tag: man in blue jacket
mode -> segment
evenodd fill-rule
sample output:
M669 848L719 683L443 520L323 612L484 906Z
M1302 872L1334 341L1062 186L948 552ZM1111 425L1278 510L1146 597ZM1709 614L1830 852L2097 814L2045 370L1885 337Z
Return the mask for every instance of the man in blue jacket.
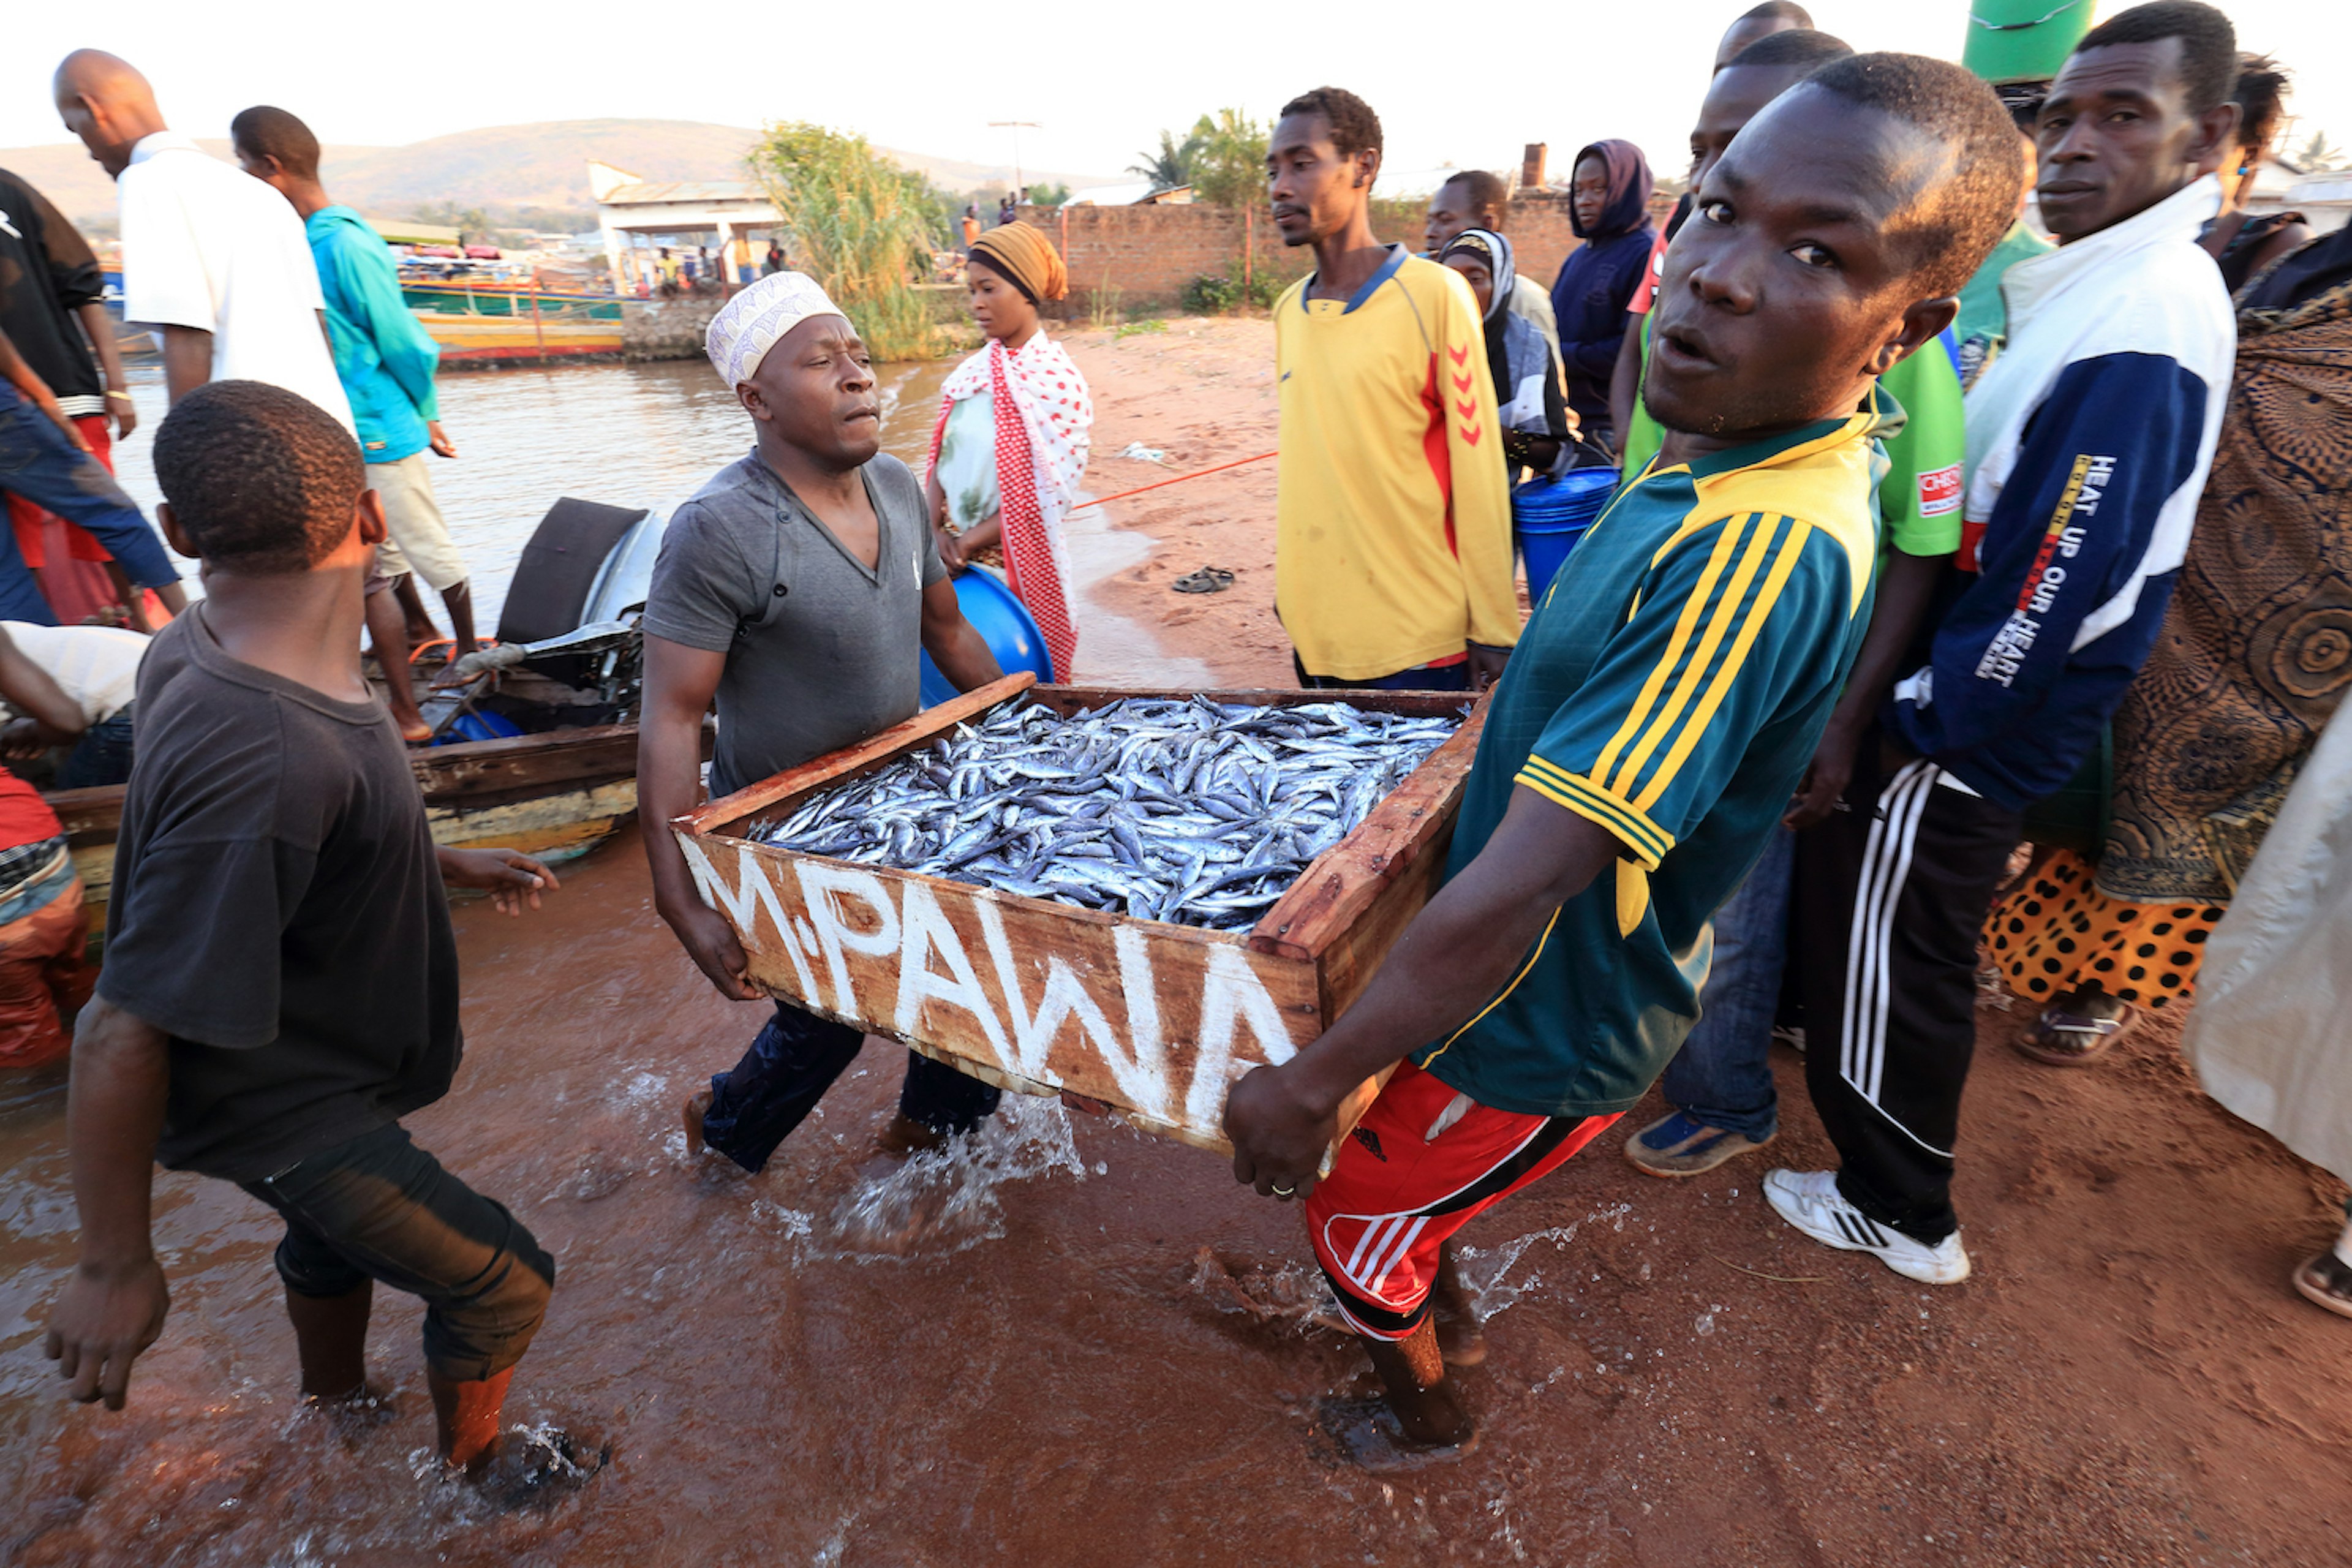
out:
M369 595L367 626L388 671L394 657L404 664L412 631L432 632L420 603L403 612L411 571L440 593L453 626L449 663L475 646L468 574L437 505L423 453L454 458L457 449L441 428L434 384L439 348L404 304L390 247L354 209L332 203L319 179L320 143L301 120L280 109L259 105L238 113L231 124L234 150L245 172L279 190L303 219L320 281L335 364L357 424L369 487L382 494L391 538L378 556L377 572L389 587ZM411 741L430 736L403 683L391 681L393 711Z
M1802 957L1809 1090L1843 1162L1839 1171L1768 1173L1764 1194L1781 1217L1825 1246L1870 1252L1899 1274L1928 1284L1958 1283L1970 1271L1949 1197L1960 1101L1973 1046L1977 932L2023 829L2022 811L2069 784L2090 754L2160 628L2215 447L2235 348L2234 315L2219 274L2195 242L2221 205L2210 167L2235 132L2236 37L2226 16L2196 0L2161 0L2121 13L2086 34L2054 82L2036 123L2041 210L2060 247L2013 265L2002 281L2010 316L2008 346L1969 393L1960 565L1974 573L1938 622L1927 663L1897 684L1844 795L1851 809L1801 836L1797 871L1800 931L1844 932L1843 942L1811 942Z

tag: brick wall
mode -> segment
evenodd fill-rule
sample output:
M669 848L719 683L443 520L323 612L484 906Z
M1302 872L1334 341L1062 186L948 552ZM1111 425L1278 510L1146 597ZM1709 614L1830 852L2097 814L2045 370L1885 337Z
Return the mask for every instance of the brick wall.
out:
M1071 293L1060 309L1064 317L1086 316L1099 297L1107 306L1115 289L1118 308L1177 306L1187 285L1197 277L1223 274L1239 264L1245 249L1253 252L1253 271L1263 268L1285 281L1303 274L1307 263L1287 254L1265 215L1203 205L1082 206L1051 210L1023 208L1021 216L1055 239L1070 271Z
M1087 316L1097 297L1116 289L1118 309L1175 307L1192 279L1237 269L1244 251L1250 252L1252 272L1287 283L1310 269L1311 253L1285 247L1265 214L1202 205L1086 206L1052 210L1023 208L1022 216L1056 240L1070 271L1071 293L1059 312L1066 318ZM1543 191L1516 199L1507 226L1523 273L1548 289L1566 255L1575 247L1565 195ZM1401 240L1418 249L1423 239L1417 219L1384 210L1375 217L1374 231L1382 240Z
M1568 197L1563 192L1522 192L1514 197L1504 228L1512 243L1516 265L1520 274L1549 289L1568 255L1581 243L1573 235Z

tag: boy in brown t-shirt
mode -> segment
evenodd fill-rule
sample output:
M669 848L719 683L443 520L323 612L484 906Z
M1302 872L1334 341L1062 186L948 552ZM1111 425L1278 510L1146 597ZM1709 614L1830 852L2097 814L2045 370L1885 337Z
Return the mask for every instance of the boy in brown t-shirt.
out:
M158 637L142 667L137 704L141 760L122 810L103 976L75 1045L68 1136L82 1231L77 1268L52 1314L46 1346L80 1400L122 1409L131 1362L160 1336L170 1299L148 1228L152 1163L234 1180L287 1221L277 1259L299 1345L304 1394L326 1404L364 1398L364 1343L373 1283L382 1280L426 1301L425 1344L441 1456L455 1468L477 1468L490 1457L511 1372L544 1316L554 1263L510 1212L469 1189L408 1139L396 1119L443 1096L460 1059L457 963L443 885L485 888L509 914L557 883L543 865L515 851L437 848L397 734L361 674L362 586L385 523L352 435L299 395L262 383L224 380L191 392L164 422L154 443L163 527L176 550L203 560L207 595Z

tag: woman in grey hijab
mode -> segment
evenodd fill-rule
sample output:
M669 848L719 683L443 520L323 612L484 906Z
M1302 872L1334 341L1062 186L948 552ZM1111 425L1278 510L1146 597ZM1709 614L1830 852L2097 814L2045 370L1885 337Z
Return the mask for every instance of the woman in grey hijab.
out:
M1437 259L1463 275L1475 296L1483 315L1486 352L1504 433L1501 447L1507 469L1515 480L1529 468L1539 474L1553 474L1566 468L1574 444L1559 361L1532 323L1508 309L1516 277L1511 241L1495 230L1471 227L1445 244Z

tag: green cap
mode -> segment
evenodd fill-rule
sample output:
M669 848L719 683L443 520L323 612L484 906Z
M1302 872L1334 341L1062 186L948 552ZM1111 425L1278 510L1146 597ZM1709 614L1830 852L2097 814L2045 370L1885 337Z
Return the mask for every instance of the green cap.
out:
M2094 0L1972 0L1962 62L1966 68L1992 84L2052 79L2093 23Z

